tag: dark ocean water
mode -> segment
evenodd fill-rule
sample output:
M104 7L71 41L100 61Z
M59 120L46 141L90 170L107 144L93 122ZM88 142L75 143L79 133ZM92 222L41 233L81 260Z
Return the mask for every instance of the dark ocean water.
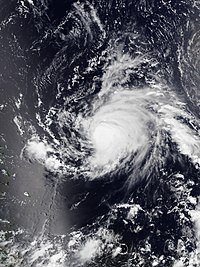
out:
M110 266L165 267L200 267L200 208L199 204L200 188L200 100L199 96L200 72L200 0L123 0L77 1L31 0L7 1L0 1L0 162L1 166L0 195L0 267L79 267Z

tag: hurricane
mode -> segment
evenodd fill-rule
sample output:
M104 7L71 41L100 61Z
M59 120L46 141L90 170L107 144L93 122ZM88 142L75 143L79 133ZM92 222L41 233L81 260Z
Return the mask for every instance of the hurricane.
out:
M151 1L147 0L86 1L20 0L10 2L2 1L0 11L0 119L1 123L0 140L0 171L1 175L0 188L0 266L27 267L113 267L133 266L142 267L199 267L200 243L200 208L199 204L200 188L200 123L199 110L200 40L199 17L200 4L198 0Z

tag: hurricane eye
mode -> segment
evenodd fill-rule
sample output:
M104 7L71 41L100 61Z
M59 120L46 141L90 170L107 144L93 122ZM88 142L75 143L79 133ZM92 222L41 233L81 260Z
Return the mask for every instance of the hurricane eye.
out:
M93 115L89 118L90 122L89 131L89 139L90 139L94 150L93 154L89 160L91 167L102 167L108 172L114 169L119 165L121 161L129 158L137 154L141 161L144 158L145 154L149 149L149 140L151 137L148 126L150 122L155 126L155 118L151 112L146 108L146 102L153 98L147 94L137 90L125 90L123 91L111 94L109 100L105 103L100 108L94 109Z
M92 139L94 143L94 145L97 150L104 151L115 145L116 142L118 141L120 133L118 128L113 126L112 124L106 123L103 122L96 126L92 135Z

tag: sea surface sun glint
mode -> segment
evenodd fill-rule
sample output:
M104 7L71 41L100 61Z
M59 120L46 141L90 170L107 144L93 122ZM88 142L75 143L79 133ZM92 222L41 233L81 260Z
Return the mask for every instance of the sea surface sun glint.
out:
M200 267L200 93L200 0L58 0L3 0L0 9L0 229L0 267L177 267Z

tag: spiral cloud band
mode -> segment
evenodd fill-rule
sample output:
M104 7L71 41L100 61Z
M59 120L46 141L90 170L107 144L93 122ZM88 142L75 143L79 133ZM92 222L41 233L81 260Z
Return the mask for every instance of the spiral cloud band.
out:
M113 93L107 103L98 109L90 120L89 132L95 150L94 155L91 161L92 165L101 166L111 169L115 167L121 159L128 158L132 154L136 154L141 160L149 148L150 130L148 127L149 122L155 124L155 119L149 111L145 107L148 100L148 95L139 90L125 90L123 91Z
M131 169L132 174L129 178L131 185L135 183L136 177L142 177L155 166L164 163L168 150L168 146L163 146L167 138L172 139L176 144L179 151L183 154L188 156L194 161L199 158L199 150L200 144L197 132L194 140L194 129L190 129L189 125L182 125L181 120L190 120L191 116L185 109L184 105L170 89L163 85L159 84L154 84L154 86L144 89L123 89L115 90L109 95L100 95L94 106L93 115L82 122L84 126L87 138L91 143L93 148L93 152L89 159L90 170L93 177L100 176L113 171L121 171ZM102 105L102 98L106 99Z

